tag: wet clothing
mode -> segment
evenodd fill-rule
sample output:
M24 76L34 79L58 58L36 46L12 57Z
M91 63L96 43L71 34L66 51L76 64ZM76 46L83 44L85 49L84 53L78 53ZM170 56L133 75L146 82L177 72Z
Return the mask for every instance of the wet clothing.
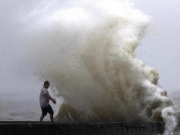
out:
M45 94L49 94L48 90L47 89L43 87L41 90L39 98L41 108L42 107L47 107L49 104L49 100L45 95Z
M44 115L45 117L47 113L51 114L52 116L54 113L54 112L51 106L49 105L45 107L41 107L43 117Z

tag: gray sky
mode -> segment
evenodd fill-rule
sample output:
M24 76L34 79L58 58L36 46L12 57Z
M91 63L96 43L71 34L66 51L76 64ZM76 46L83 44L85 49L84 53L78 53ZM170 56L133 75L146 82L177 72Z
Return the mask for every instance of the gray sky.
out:
M180 48L179 46L180 40L179 36L180 32L180 0L160 0L156 1L152 0L132 0L134 3L136 8L139 9L152 18L152 22L151 23L148 31L142 41L142 45L138 47L137 52L137 56L144 61L149 65L155 68L160 74L160 82L162 86L166 89L172 90L176 90L180 89L179 83L180 77L179 75L180 71L180 64L178 63L178 59L180 56L180 52L179 54ZM23 17L27 16L26 12L33 11L36 7L37 3L39 3L43 0L35 1L37 0L19 0L15 1L11 0L1 0L0 14L1 20L0 31L1 29L0 38L0 49L2 66L9 61L12 63L14 61L10 60L17 57L17 60L21 61L19 54L15 53L19 51L19 48L27 49L25 45L20 44L16 44L18 39L17 34L23 27L16 24L18 17ZM52 4L49 2L47 3L43 2L41 4L47 5ZM8 57L5 56L8 55Z
M178 0L160 0L156 1L150 0L143 1L145 0L132 0L135 1L135 6L142 11L147 14L151 16L152 20L149 29L147 33L143 39L141 45L137 50L137 54L138 58L139 58L152 67L153 67L158 71L160 75L160 79L159 81L162 87L168 91L175 91L173 90L179 91L180 89L180 66L179 62L180 54L180 37L179 39L180 31L180 1Z
M143 39L141 44L136 51L137 57L144 61L148 65L155 68L159 72L160 76L160 83L163 88L169 91L176 90L180 89L179 83L180 77L179 75L180 71L180 65L178 61L180 57L180 52L179 54L180 48L179 46L180 40L179 36L180 32L180 0L159 0L155 2L152 0L132 0L136 7L152 18L152 21L148 30L148 31ZM1 33L0 34L0 47L1 59L0 57L1 65L1 74L6 74L7 70L12 70L11 64L15 66L22 63L24 54L28 49L24 44L19 44L19 40L23 40L18 38L18 32L23 29L23 26L17 24L18 17L25 17L28 11L32 11L36 8L37 1L29 0L24 1L22 0L15 1L9 0L8 1L2 0L1 2L0 15L1 19L0 26ZM21 75L25 69L24 69L22 64L21 67ZM43 5L52 3L42 3Z
M152 21L148 30L140 45L137 49L136 53L138 58L145 62L148 65L152 67L158 71L160 76L160 80L159 81L162 88L166 90L170 93L175 93L170 95L177 101L176 93L179 93L180 87L179 83L180 79L180 66L179 62L180 54L180 37L179 39L180 31L180 0L157 0L159 1L151 0L132 0L134 3L136 8L139 9L152 18ZM3 100L9 100L17 96L14 100L19 100L18 96L20 92L21 97L29 101L32 100L31 97L24 97L23 91L26 91L26 95L33 95L34 92L39 94L39 91L37 92L41 86L41 82L37 78L33 76L27 66L27 62L25 57L24 57L28 50L28 49L25 45L20 43L25 39L19 39L19 33L26 27L17 23L17 20L28 17L26 13L30 11L36 12L35 9L38 3L42 2L43 5L51 4L50 1L46 3L41 0L15 0L1 0L0 9L0 16L1 20L0 25L0 60L1 64L0 69L0 79L1 83L0 90L1 96L3 92L6 97L8 98ZM38 94L33 98L38 99ZM29 21L33 21L30 16Z

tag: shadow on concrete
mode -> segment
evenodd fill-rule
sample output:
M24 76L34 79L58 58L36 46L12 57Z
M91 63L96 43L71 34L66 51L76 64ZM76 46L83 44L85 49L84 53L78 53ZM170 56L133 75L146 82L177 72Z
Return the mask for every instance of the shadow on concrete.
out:
M36 121L1 121L0 124L0 135L152 135L163 134L164 130L164 123L162 122L93 122L89 123L85 122L81 123L80 122L68 123L55 122L54 124L49 123L51 122L46 122L40 123Z

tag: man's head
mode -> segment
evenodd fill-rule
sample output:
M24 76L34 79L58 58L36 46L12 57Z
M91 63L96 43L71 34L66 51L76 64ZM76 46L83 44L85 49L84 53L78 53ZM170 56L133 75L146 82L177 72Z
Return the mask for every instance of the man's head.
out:
M44 83L44 87L47 88L51 85L50 84L49 81L45 81Z

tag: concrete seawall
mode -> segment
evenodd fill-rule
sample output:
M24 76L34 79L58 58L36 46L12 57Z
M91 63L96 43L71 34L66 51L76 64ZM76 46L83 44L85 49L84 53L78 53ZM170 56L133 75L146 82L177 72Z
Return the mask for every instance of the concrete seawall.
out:
M52 124L48 122L43 122L41 125L40 123L31 121L32 122L22 122L18 121L20 122L0 122L0 135L158 135L163 134L164 130L164 123L160 122L105 122L85 123L56 123Z

